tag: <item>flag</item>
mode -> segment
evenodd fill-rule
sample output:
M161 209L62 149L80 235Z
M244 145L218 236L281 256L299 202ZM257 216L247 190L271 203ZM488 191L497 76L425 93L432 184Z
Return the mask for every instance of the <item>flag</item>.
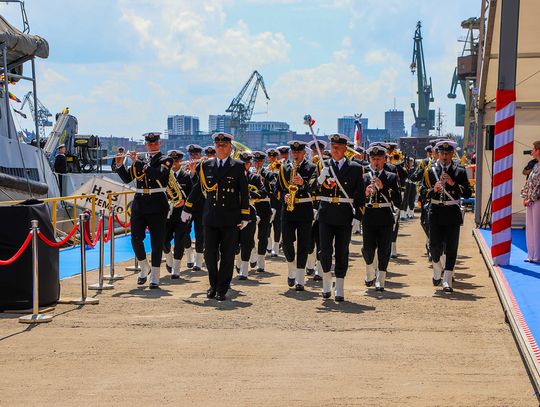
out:
M12 93L8 91L9 97L12 100L18 102L16 103L21 103L21 100L18 99L17 96Z
M309 126L313 126L315 124L315 120L313 119L311 115L305 115L304 118L304 124L308 125Z
M24 113L16 109L13 109L14 113L15 112L21 116L25 119L27 118L27 115Z
M362 136L362 124L358 118L356 121L355 119L355 127L354 140L354 144L355 148L357 148L361 146Z

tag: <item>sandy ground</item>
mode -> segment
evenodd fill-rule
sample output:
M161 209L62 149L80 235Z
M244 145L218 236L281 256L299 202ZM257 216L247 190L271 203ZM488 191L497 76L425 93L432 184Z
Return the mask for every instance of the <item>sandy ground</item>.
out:
M360 238L356 236L351 246L351 265L346 282L346 302L322 301L320 283L309 282L306 292L291 291L286 284L286 265L283 259L268 261L266 274L251 272L248 282L233 280L232 300L222 303L206 299L207 278L205 272L183 271L181 280L163 279L162 290L139 289L133 276L116 283L115 289L98 294L101 304L94 306L58 305L51 323L39 326L24 326L11 314L0 314L0 406L202 405L287 406L371 406L388 405L411 406L532 406L538 403L484 264L471 234L471 215L461 233L460 254L454 293L446 296L431 285L431 273L423 250L424 238L417 220L403 224L398 242L400 257L391 263L387 291L381 294L363 286L364 263L360 255ZM79 289L79 277L62 282L63 294L75 296ZM89 274L89 282L96 281L94 272Z

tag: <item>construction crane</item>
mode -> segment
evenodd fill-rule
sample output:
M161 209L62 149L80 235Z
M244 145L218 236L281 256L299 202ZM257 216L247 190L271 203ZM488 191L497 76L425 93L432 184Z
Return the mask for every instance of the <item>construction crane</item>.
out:
M430 111L429 107L430 103L434 101L431 78L427 79L427 75L425 65L425 60L423 50L421 30L421 24L420 20L417 24L414 36L414 41L412 62L410 66L411 72L417 75L418 112L417 113L415 103L411 103L411 107L414 115L415 125L419 136L429 136L429 130L434 129L434 111Z
M244 136L247 125L252 116L259 87L261 87L264 92L267 101L270 99L266 90L263 78L257 71L254 71L237 96L232 101L226 111L227 113L231 113L231 126L235 135Z
M458 65L454 70L450 91L447 96L449 99L455 99L458 85L461 89L466 104L456 104L456 120L455 125L458 127L464 126L464 141L463 145L465 151L474 149L475 136L474 115L471 92L476 86L476 78L478 51L478 43L479 31L481 27L481 19L472 17L461 22L461 27L467 30L466 38L459 41L464 43L461 55L458 58Z
M50 112L41 102L38 98L36 98L37 108L37 119L35 116L35 110L33 92L29 91L24 97L20 110L22 111L27 102L29 104L30 112L34 121L37 122L39 133L39 138L44 141L45 135L45 127L49 127L52 126L52 122L48 118L53 116Z

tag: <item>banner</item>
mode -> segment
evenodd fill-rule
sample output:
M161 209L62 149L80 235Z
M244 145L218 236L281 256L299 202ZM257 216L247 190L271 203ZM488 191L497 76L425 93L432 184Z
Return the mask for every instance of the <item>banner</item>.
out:
M96 213L101 209L105 209L107 217L109 212L108 199L108 192L114 192L135 191L134 189L106 177L93 176L81 186L78 190L74 191L72 195L96 195L95 206ZM132 201L134 197L134 194L126 194L124 195L114 195L112 198L112 205L117 207L117 212L119 216L124 214L126 207L129 215ZM85 209L92 210L92 199L90 198L78 200L77 206Z

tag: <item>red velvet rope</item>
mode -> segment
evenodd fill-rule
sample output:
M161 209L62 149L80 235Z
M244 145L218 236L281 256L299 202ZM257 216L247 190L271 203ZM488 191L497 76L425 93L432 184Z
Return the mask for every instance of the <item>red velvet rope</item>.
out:
M92 247L95 247L98 241L99 241L100 233L101 233L102 219L100 219L97 226L96 234L94 238L95 239L90 239L85 229L84 238L86 242L86 243Z
M126 229L130 227L131 225L131 221L125 224L121 222L121 221L118 216L118 214L115 214L115 219L118 224L122 227Z
M31 231L30 231L22 245L19 249L10 259L6 260L0 260L0 265L3 266L11 264L18 259L25 250L31 241L33 232Z
M105 241L106 243L110 241L112 232L113 232L113 218L111 217L109 217L108 226L108 232L104 239L104 243Z
M54 247L59 247L67 243L73 235L74 235L78 228L78 224L75 224L73 228L70 232L63 240L58 242L49 240L40 230L38 233L38 235L43 242L49 246Z

